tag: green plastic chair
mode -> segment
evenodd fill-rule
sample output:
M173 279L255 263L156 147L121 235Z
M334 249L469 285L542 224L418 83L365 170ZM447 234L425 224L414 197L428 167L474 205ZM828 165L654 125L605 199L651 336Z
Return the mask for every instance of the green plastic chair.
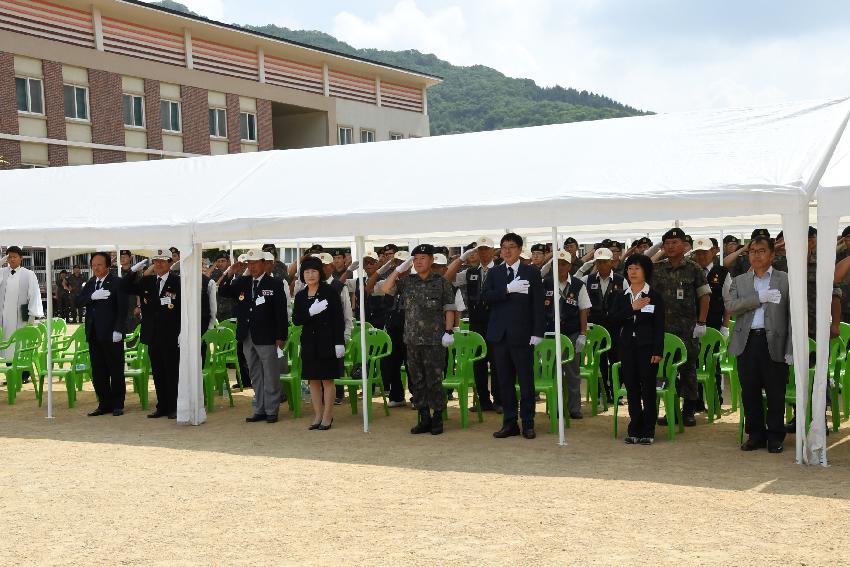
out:
M216 389L221 396L225 390L228 395L230 407L234 405L226 364L226 351L235 349L236 340L232 330L224 327L218 327L207 330L202 336L202 341L207 345L205 362L202 373L206 410L211 414L214 410Z
M728 352L728 347L731 341L734 327L734 321L730 321L729 330L729 337L724 340L725 345L722 350L723 355L720 359L720 370L721 376L727 376L730 386L730 405L733 412L738 410L740 401L740 387L736 357L732 355Z
M0 351L14 347L12 359L0 358L0 372L6 376L7 386L7 397L9 406L13 404L17 394L22 388L22 380L23 372L30 372L39 405L41 405L41 394L39 387L37 359L40 339L40 332L35 326L26 326L16 330L6 341L0 342Z
M533 368L534 386L535 392L545 393L546 399L546 409L550 422L550 433L557 433L558 427L557 380L555 371L556 363L556 341L552 332L553 338L546 337L534 349ZM563 402L565 409L569 400L566 378L563 374L563 366L574 359L575 353L573 344L566 335L561 334L562 357L562 384ZM569 412L564 411L565 427L570 427ZM519 384L515 385L519 393Z
M656 387L656 416L661 403L664 403L666 416L676 415L676 419L667 419L668 425L668 438L672 441L675 437L675 422L679 423L679 432L683 433L684 429L681 417L681 409L678 399L675 383L679 368L686 361L687 353L684 343L675 335L665 332L664 350L658 370L658 379L664 378L666 384L665 388ZM619 399L627 397L627 392L620 379L621 361L612 365L612 385L614 393L613 414L613 434L616 439L618 435L618 421Z
M141 408L147 411L149 403L149 381L152 374L151 365L148 352L148 346L141 341L137 341L134 351L133 360L125 370L125 378L131 378L133 382L133 390L139 397Z
M850 418L850 357L847 356L847 348L850 341L850 324L841 321L840 326L840 339L843 345L835 362L839 367L839 371L836 377L836 384L840 390L842 398L843 411L845 420Z
M87 379L91 380L91 366L88 345L85 334L85 329L82 324L69 338L74 349L68 348L62 356L53 358L54 367L52 371L53 376L64 381L66 387L69 408L75 407L77 396L77 391L82 389L83 381ZM65 364L70 365L65 368Z
M460 413L460 424L462 429L468 428L469 398L469 389L473 390L473 407L477 408L478 421L483 423L483 415L474 378L474 363L487 357L487 343L480 334L470 331L461 330L454 333L454 344L447 348L447 367L443 383L443 387L446 391L451 389L457 391Z
M302 326L290 325L288 333L288 337L284 349L287 354L289 366L289 372L280 374L280 379L287 396L287 403L290 410L295 418L301 417L302 400L301 399L301 387L302 381L300 349L300 339Z
M462 331L469 331L470 327L469 323L469 319L468 317L466 318L461 318L460 320L459 329Z
M244 391L240 365L238 357L238 353L236 349L241 348L239 343L237 340L235 347L232 352L226 355L226 365L234 365L236 374L237 382L240 392ZM237 323L235 319L228 319L218 323L218 327L230 329L236 337Z
M721 418L719 391L716 372L717 366L722 355L725 342L724 338L719 331L707 326L706 333L700 340L700 347L697 362L696 374L698 383L702 384L708 422L713 424L714 418Z
M600 392L605 392L602 373L600 369L601 355L611 349L612 343L610 335L606 329L600 325L594 325L586 332L586 346L580 354L581 360L580 376L587 381L587 399L591 404L591 412L594 417L598 414L598 402ZM607 395L602 396L603 411L607 411Z
M367 330L366 337L367 355L367 391L363 392L363 400L364 410L367 414L367 420L371 420L371 409L373 397L373 385L378 385L383 401L385 413L388 417L390 413L388 407L386 393L380 368L380 360L392 353L392 343L388 334L382 330L373 328ZM344 377L334 381L336 385L347 386L353 414L357 415L357 391L362 388L362 380L349 377ZM356 347L359 351L359 336ZM361 361L358 355L357 364Z

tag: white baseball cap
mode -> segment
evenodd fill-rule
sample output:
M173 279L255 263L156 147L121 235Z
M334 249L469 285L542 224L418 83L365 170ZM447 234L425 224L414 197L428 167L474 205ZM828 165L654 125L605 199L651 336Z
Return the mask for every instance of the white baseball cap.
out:
M693 245L693 250L696 251L703 250L708 251L712 249L713 245L710 239L705 238L702 238L694 240Z
M445 255L441 253L438 253L434 255L434 259L433 263L439 265L447 265L447 259Z
M364 254L363 259L364 260L368 258L377 261L378 257L377 253L373 251L369 251Z
M322 252L317 254L312 254L312 257L318 258L324 265L333 264L333 258L328 252Z
M156 249L151 256L151 260L170 260L172 257L170 250L166 249Z
M613 254L610 249L606 248L599 248L594 252L593 261L600 260L613 260Z
M531 255L527 250L523 249L520 254L520 258L522 259L529 260L531 259Z
M568 262L568 263L572 263L572 255L567 251L562 249L558 251L557 255L557 259L560 261L562 260Z
M250 249L245 255L247 261L261 261L265 260L272 261L274 260L274 256L270 252L266 252L261 249Z
M245 253L238 255L237 261L240 263L243 263L247 261L247 254L243 254Z
M400 250L394 254L394 259L396 259L401 261L405 261L410 258L410 254L409 252L404 250Z
M476 247L481 247L496 248L493 240L485 236L483 236L476 240Z

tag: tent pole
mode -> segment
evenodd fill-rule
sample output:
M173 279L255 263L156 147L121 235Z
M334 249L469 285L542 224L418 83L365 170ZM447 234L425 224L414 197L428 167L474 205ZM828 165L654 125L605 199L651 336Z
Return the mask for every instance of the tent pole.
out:
M560 295L558 271L558 261L557 254L559 249L557 227L553 226L551 235L553 252L552 259L553 290L555 321L555 328L556 364L555 368L557 384L559 446L566 446L564 424L563 391L563 382L562 375L563 371L562 360L562 349L560 327L561 322L560 313Z
M232 240L228 241L229 255L230 259L230 263L233 264L234 263L233 244Z
M52 367L53 367L52 334L53 326L52 322L53 314L53 303L52 298L53 294L52 269L52 264L50 247L46 247L45 251L46 269L46 283L47 317L46 327L47 353L47 419L54 419L53 410ZM33 381L37 378L33 376Z
M720 257L721 265L723 265L723 261L725 260L725 246L723 240L724 242L725 236L724 231L721 227L720 234L719 246L720 250Z
M811 403L812 413L812 420L807 438L807 453L809 465L819 463L823 466L827 466L826 421L826 390L828 379L828 362L831 338L829 332L834 272L834 263L830 261L817 262L816 273L816 310L817 314L815 331L816 339L816 361ZM838 232L839 217L819 204L818 207L817 226L820 238L817 239L817 257L829 260L835 253L835 238L832 236ZM837 388L833 395L837 395Z
M366 357L367 353L366 344L365 299L365 281L359 281L359 309L360 331L361 372L363 397L363 427L364 433L368 433L369 429L369 411L371 411L371 393L367 388L368 384L367 375L367 368ZM356 236L356 251L358 258L362 260L364 253L364 236Z

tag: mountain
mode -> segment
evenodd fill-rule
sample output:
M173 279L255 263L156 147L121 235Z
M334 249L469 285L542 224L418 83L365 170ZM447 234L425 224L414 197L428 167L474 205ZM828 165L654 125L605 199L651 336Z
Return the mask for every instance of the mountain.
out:
M243 28L288 40L442 77L444 82L428 89L428 107L432 135L469 132L640 115L648 113L623 104L603 95L560 86L540 87L531 79L511 78L496 70L482 65L464 67L454 65L431 54L425 54L416 50L394 51L371 49L357 49L322 31L292 30L274 25L257 26L241 24ZM172 0L151 3L171 10L197 15Z

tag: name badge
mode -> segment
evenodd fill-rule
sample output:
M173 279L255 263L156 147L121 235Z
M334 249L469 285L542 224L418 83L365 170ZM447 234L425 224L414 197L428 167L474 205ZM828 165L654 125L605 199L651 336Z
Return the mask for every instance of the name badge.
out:
M265 297L261 295L257 297L255 303L257 306L261 305L265 303Z
M654 313L655 309L655 305L653 304L649 304L645 306L640 310L640 311L644 313Z
M472 274L469 276L469 280L471 281L475 281L478 280L478 275L476 274Z
M171 305L171 297L167 296L160 298L160 304L164 306L165 305Z
M599 289L600 285L601 284L595 283L594 283L590 285L591 290L592 289Z
M272 296L274 293L274 291L272 290L261 290L261 295L264 296Z
M676 299L679 300L683 300L684 298L684 289L682 288L678 288L676 292Z

